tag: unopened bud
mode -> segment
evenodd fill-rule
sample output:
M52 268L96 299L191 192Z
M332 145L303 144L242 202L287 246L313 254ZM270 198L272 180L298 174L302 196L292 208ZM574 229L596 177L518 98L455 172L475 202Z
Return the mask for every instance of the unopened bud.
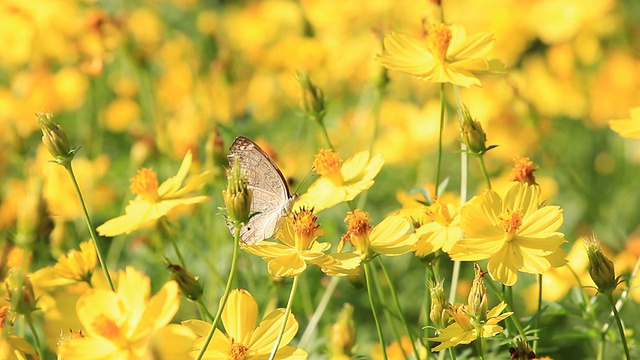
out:
M203 290L202 286L198 281L196 277L189 272L184 268L178 265L174 264L168 264L167 269L169 270L171 279L176 281L182 294L191 300L197 301L203 294Z
M21 269L17 268L11 268L8 272L5 282L6 289L13 308L19 314L27 315L36 310L36 301L32 285L28 277L24 275Z
M468 304L470 312L470 316L479 323L483 322L486 318L488 309L488 295L486 287L483 282L483 277L484 273L478 264L476 262L474 266L475 275L468 298Z
M53 121L53 115L49 113L37 113L36 116L37 122L41 129L43 134L42 141L47 149L55 159L54 161L63 165L71 161L75 155L77 149L71 149L66 134L61 126L60 126Z
M486 135L480 122L473 119L470 114L467 108L463 107L461 110L462 116L460 123L461 135L460 133L461 140L466 146L469 153L476 156L482 156L485 152L497 146L496 145L486 146Z
M318 87L312 83L306 72L298 72L298 79L300 86L300 106L311 119L322 122L325 111L325 101L323 91Z
M250 213L252 200L252 190L248 188L246 177L240 165L237 157L234 157L234 163L227 176L228 182L227 190L223 190L223 196L226 208L228 221L235 226L239 226L247 223L250 217Z
M509 350L510 355L510 359L517 360L530 360L538 358L535 353L525 340L521 336L516 336L515 341L515 347L510 347Z
M356 332L353 319L353 306L345 302L336 322L332 326L331 331L330 342L331 354L332 356L341 355L351 355L351 350L355 343Z
M434 326L439 330L446 328L448 325L449 319L451 315L449 311L451 309L451 305L446 299L444 292L444 279L433 282L430 281L428 284L431 296L431 306L429 316Z
M602 253L599 242L593 238L585 239L589 263L589 274L596 285L599 293L611 294L615 289L619 282L615 275L614 263Z

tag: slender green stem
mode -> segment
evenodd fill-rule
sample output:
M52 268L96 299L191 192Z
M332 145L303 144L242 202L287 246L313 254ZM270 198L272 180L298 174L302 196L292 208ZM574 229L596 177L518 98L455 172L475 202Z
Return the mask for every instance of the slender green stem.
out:
M331 298L335 290L340 279L339 277L332 277L328 285L325 289L322 297L319 303L316 308L314 313L311 317L307 326L298 344L298 348L305 348L307 343L316 330L318 322L324 313Z
M419 354L417 350L414 337L407 323L400 305L395 288L382 258L379 256L377 258L383 272L387 281L395 307L397 312L405 331L411 342L412 349L416 360L420 360Z
M378 136L380 123L380 118L381 100L384 93L384 86L376 86L374 91L373 110L373 132L369 148L369 152L372 153L374 146L376 140Z
M480 164L481 169L485 182L487 188L491 189L491 184L489 176L485 165L484 158L483 156L479 156L477 157Z
M620 309L628 297L631 287L627 286L623 291L620 296L616 304L616 309ZM637 261L635 266L629 277L627 279L627 284L632 284L637 275L640 270L640 257ZM602 330L604 333L608 330L610 322L608 322L603 325Z
M501 301L505 301L507 310L513 313L513 309L510 302L505 300L505 296L502 295L498 290L494 283L491 281L485 281L485 283L491 288ZM525 334L524 329L520 323L519 319L515 316L515 312L513 315L509 317L518 330L518 332L525 342L528 340Z
M321 115L321 118L317 121L320 125L323 135L327 144L332 151L334 149L329 138L329 136L323 120L324 116L325 115Z
M381 347L381 351L383 359L386 360L388 359L386 351L386 346L382 329L376 308L373 293L373 288L372 275L369 263L365 263L363 266L365 273L365 279L367 287L368 295L370 304L376 327L377 332Z
M449 347L448 350L449 350L450 358L453 360L457 359L456 358L455 351L454 352L454 347ZM444 354L444 352L441 352L441 354Z
M538 330L539 328L539 324L540 314L542 307L542 294L543 288L542 284L543 280L543 276L542 274L538 274L537 278L538 282L538 301L536 317L534 324L534 329ZM537 349L539 338L537 335L533 341L533 347L534 354L537 350Z
M614 314L614 318L616 322L622 343L625 354L627 360L630 360L631 358L624 330L624 327L621 320L618 309L616 307L611 293L607 293L605 296L609 302L612 308Z
M379 308L381 308L392 335L398 345L402 344L402 338L395 325L394 318L394 314L391 312L390 307L386 302L387 298L383 292L377 276L375 264L372 262L370 262L371 270L374 275L371 278L373 285L372 289L375 289L377 297L377 301L379 301ZM409 355L402 351L403 358L406 360L409 360Z
M170 240L182 267L185 269L187 269L186 263L183 256L182 255L174 236L166 219L167 218L163 216L161 219L161 222L164 228L165 232L170 239Z
M94 228L83 198L80 188L78 184L72 168L71 161L63 165L69 174L75 189L81 205L84 215L86 224L89 230L91 239L92 239L97 255L100 265L104 273L110 288L112 291L116 291L114 286L101 250L98 244L97 239L97 235Z
M39 336L35 328L31 314L31 313L25 315L25 318L28 325L33 335L36 347L36 351L40 359L44 359L43 353L42 346L40 342Z
M428 285L430 281L434 281L435 277L432 277L433 273L432 268L430 264L425 267L425 285L424 306L423 310L425 314L424 339L424 345L426 349L430 348L429 340L430 312L431 302L432 302L430 289Z
M600 333L600 338L599 343L596 360L603 360L605 359L604 354L605 356L606 340L606 331Z
M211 321L215 318L214 317L209 311L205 305L202 299L202 297L201 297L197 300L197 304L199 308L201 314L205 321Z
M440 112L439 129L438 140L437 159L436 164L435 187L437 192L438 187L440 183L440 175L442 155L443 130L444 126L445 106L445 92L444 83L442 83L440 87ZM437 198L438 194L436 193L435 195Z
M484 360L484 354L482 342L482 325L477 325L476 328L477 335L477 339L475 341L476 348L478 352L478 355L481 360Z
M279 332L268 360L273 360L275 357L278 350L280 346L281 341L286 328L288 317L291 313L291 310L293 302L299 282L300 276L296 276L293 278L293 282L284 315L282 325Z
M229 275L223 296L220 302L220 304L215 316L210 330L206 338L202 348L196 358L196 360L201 360L213 336L221 317L223 311L231 291L231 287L235 276L239 251L240 234L241 226L235 226L234 241L234 247Z

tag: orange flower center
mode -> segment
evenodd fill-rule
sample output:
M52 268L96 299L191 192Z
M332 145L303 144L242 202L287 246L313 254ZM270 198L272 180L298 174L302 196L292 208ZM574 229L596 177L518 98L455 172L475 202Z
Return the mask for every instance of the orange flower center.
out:
M130 189L133 193L140 196L146 200L152 202L157 202L159 198L158 191L158 185L157 174L149 168L143 168L139 169L136 176L130 179L131 182Z
M452 33L450 29L446 24L442 23L432 24L428 30L426 39L428 48L429 48L433 56L440 62L444 62L449 45L452 37Z
M465 331L469 331L474 329L474 327L471 323L470 318L468 314L468 309L464 304L453 308L452 315L458 325Z
M11 307L12 306L5 305L7 306L2 306L0 309L0 328L1 330L4 326L6 322L8 314L10 313Z
M447 206L443 206L440 202L436 201L433 204L426 208L426 215L433 220L437 222L444 227L448 227L453 220Z
M231 359L236 360L241 360L245 359L246 356L250 349L246 346L241 343L239 343L235 342L235 339L231 339L232 343L229 348L228 353Z
M305 250L310 248L311 244L319 234L318 231L320 225L317 222L317 217L313 213L313 209L308 209L304 207L293 213L292 227L295 234L296 248L299 250Z
M116 323L105 315L101 313L95 320L92 324L95 331L102 336L109 339L116 339L120 337L121 333L120 329Z
M313 163L313 167L316 173L322 176L334 176L340 174L340 169L342 161L338 154L329 149L321 149L319 153L316 156Z
M348 213L344 220L347 224L347 232L342 236L340 250L345 242L349 242L358 250L363 254L367 254L368 248L368 242L369 234L372 228L370 224L370 219L368 213L360 210L360 208Z
M500 224L503 228L505 232L508 236L506 241L511 241L522 224L522 220L523 216L520 210L513 211L507 208L505 211L498 215L498 220Z
M514 166L511 171L509 181L517 181L521 183L527 183L531 185L535 185L536 183L533 173L537 169L537 165L531 161L528 157L523 157L516 156L514 159Z

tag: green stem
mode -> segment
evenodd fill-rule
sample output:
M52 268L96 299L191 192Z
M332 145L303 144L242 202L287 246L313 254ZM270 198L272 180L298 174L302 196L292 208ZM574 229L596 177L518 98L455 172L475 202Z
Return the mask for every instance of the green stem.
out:
M428 284L435 281L435 277L433 277L432 265L430 264L425 267L425 283L424 306L423 310L425 314L424 338L424 347L428 350L430 346L428 338L429 338L430 314L430 309L432 300L431 297L431 292Z
M230 270L229 275L223 296L220 302L220 305L215 316L210 330L206 338L202 348L196 358L196 360L201 360L213 336L221 317L223 311L231 291L231 287L235 276L239 251L240 234L241 226L234 226L235 230L234 237L234 246Z
M419 354L416 347L415 342L414 336L410 330L402 311L391 277L390 277L385 264L381 257L377 257L378 261L384 274L388 284L390 292L396 308L397 312L405 331L411 342L412 349L416 360L420 360Z
M90 236L93 242L97 255L100 265L104 273L108 283L111 291L116 291L114 286L105 261L104 261L101 249L98 245L97 239L97 235L94 228L83 198L80 188L78 184L72 168L71 162L63 164L63 165L69 174L75 189L82 208L84 213L85 221L90 233Z
M486 184L487 188L491 189L491 184L489 176L485 165L484 158L481 154L481 156L478 156L478 158L483 176Z
M604 354L605 354L606 342L606 332L600 332L600 337L598 349L596 360L603 360L605 359Z
M42 347L40 341L39 336L35 328L31 314L30 313L25 315L25 318L28 325L33 335L36 347L36 351L40 359L44 359Z
M475 342L476 348L478 352L478 355L481 360L484 360L484 355L482 341L482 325L478 325L477 327L476 325L477 338Z
M455 351L454 352L454 347L449 347L448 350L449 350L450 358L453 360L457 359L456 358ZM441 352L441 354L444 354L444 352Z
M380 124L380 118L381 100L384 93L384 86L376 86L374 91L373 110L373 122L374 120L373 128L373 132L369 148L369 152L372 153L376 139L377 140Z
M384 317L389 325L389 328L393 337L398 345L402 344L402 339L400 334L396 328L394 320L394 314L391 313L390 306L386 302L387 298L383 292L377 276L375 264L372 261L368 264L371 266L372 272L375 276L372 276L373 289L375 289L379 303L379 306L382 310ZM403 358L406 360L409 360L409 355L402 351Z
M332 277L328 285L324 291L324 293L319 303L316 308L314 313L311 317L307 326L297 346L304 349L311 336L315 331L318 323L320 319L324 313L331 298L335 290L340 279L339 277Z
M611 306L618 329L623 346L625 354L627 360L630 360L631 358L626 338L624 331L624 327L621 320L618 309L616 307L611 293L607 293L605 296L609 302Z
M211 321L215 318L213 316L206 307L201 297L197 300L197 304L199 308L201 314L205 321Z
M377 332L381 347L382 356L384 360L388 360L386 350L386 346L383 333L376 308L373 293L372 273L368 263L364 263L363 266L365 273L365 279L367 287L368 295L370 304L376 327Z
M542 274L538 274L537 278L538 282L538 301L536 317L534 324L534 329L539 329L539 323L540 315L542 307L542 293L543 289L542 284L543 280L543 276ZM534 340L533 341L533 345L532 347L534 354L537 350L538 343L539 339L539 336L536 336Z
M437 190L440 183L440 174L442 155L442 149L444 121L445 111L445 92L444 83L441 83L440 92L440 117L439 128L438 143L437 156L436 169L435 182L436 194L434 194L436 197L440 194L437 194Z
M281 341L286 328L288 317L291 313L292 304L295 297L297 287L299 282L300 276L296 276L293 278L293 282L284 315L283 322L277 337L270 355L268 360L273 360L275 357L278 350L280 346Z
M174 236L170 229L168 222L164 216L161 218L161 222L168 237L169 237L175 252L180 262L180 265L185 269L187 269L185 260L184 259L180 251L177 243Z
M329 136L326 128L324 124L324 115L321 115L321 116L317 121L320 125L323 135L327 144L332 151L334 149L329 138Z

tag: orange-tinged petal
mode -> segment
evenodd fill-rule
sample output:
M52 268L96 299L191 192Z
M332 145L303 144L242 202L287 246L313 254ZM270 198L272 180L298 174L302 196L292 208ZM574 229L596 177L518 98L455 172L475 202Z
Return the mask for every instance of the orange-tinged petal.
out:
M92 289L79 299L76 306L79 319L86 331L87 335L94 337L106 337L104 325L108 320L113 326L120 327L126 319L127 310L125 305L117 295L117 294L111 291L100 289Z
M226 305L222 314L222 321L226 330L228 335L236 341L249 346L258 316L258 307L256 302L247 290L233 290L230 294Z

